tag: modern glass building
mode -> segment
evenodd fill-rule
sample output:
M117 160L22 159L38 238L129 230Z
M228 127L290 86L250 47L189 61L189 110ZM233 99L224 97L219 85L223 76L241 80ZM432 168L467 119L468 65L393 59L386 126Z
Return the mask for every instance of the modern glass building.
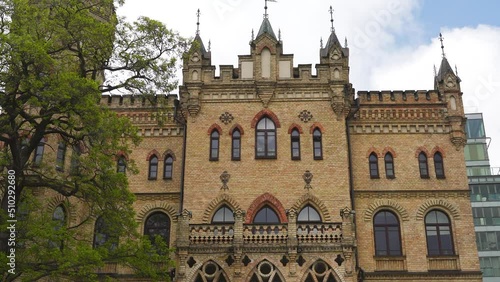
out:
M478 113L466 114L467 120L467 144L465 148L465 156L469 181L474 222L481 269L483 273L483 281L487 282L500 281L500 168L490 167L489 158L487 149L491 140L487 137L485 132L482 114Z

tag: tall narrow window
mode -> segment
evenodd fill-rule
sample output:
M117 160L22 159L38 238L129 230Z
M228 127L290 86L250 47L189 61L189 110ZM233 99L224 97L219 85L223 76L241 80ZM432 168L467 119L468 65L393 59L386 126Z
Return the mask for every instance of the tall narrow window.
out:
M291 133L291 159L294 160L300 160L301 156L300 155L300 134L298 130L297 129L293 129Z
M218 131L214 129L211 134L210 141L210 161L218 161L219 157L219 133Z
M429 173L428 169L427 156L424 154L426 153L421 152L418 157L419 165L420 177L423 178L429 178Z
M321 131L317 128L313 131L313 140L314 154L314 158L315 160L319 160L323 159L322 154L322 135Z
M72 156L71 157L70 170L70 174L72 175L76 175L79 173L80 159L81 153L81 149L79 145L74 145L73 148Z
M58 171L62 171L64 170L65 160L66 149L66 145L64 142L60 142L58 146L56 160L56 168Z
M126 164L126 160L124 156L119 156L118 160L117 161L117 172L120 173L126 173L126 169L127 165Z
M54 210L52 217L53 222L55 223L54 228L55 233L66 225L66 212L63 206L59 204ZM63 245L63 241L62 240L58 241L51 241L53 240L49 241L49 246L52 248L57 248L62 249Z
M276 128L274 123L269 117L264 117L258 122L256 130L256 158L276 158Z
M149 161L149 168L148 179L151 180L155 180L157 179L158 167L158 158L156 155L152 155Z
M262 224L278 224L280 223L279 218L275 211L273 209L266 205L258 211L254 218L253 223Z
M172 179L173 171L173 160L172 156L168 155L165 157L164 164L164 171L163 178L166 179Z
M152 244L156 246L157 237L165 242L167 246L169 246L170 234L170 218L165 214L161 212L155 212L149 216L146 220L144 230L144 235L148 236Z
M442 179L445 178L444 167L443 158L441 154L442 153L436 152L434 155L434 163L436 178Z
M307 205L300 211L297 217L297 222L321 222L321 218L319 214L316 209L309 205Z
M390 179L395 178L394 164L393 157L391 153L386 153L385 158L384 156L385 167L386 177Z
M230 208L225 205L223 206L217 210L212 219L212 223L234 223L234 217L233 212Z
M40 142L37 146L35 151L34 160L33 158L34 165L40 165L42 161L43 157L44 150L45 144L44 142Z
M401 248L400 227L398 218L390 211L380 211L375 215L373 225L374 223L374 229L375 251L376 256L401 256L402 254Z
M426 215L425 220L426 233L427 241L428 255L432 256L443 255L454 255L454 251L452 233L450 221L447 215L440 211L436 210L432 210Z
M377 155L375 153L371 153L369 157L369 164L370 178L379 178L378 159Z
M95 224L94 233L93 247L96 248L102 247L106 247L110 250L115 250L118 244L118 239L117 237L112 235L109 229L109 226L107 222L101 217L100 217L96 220Z
M239 161L241 158L241 134L239 130L239 129L236 128L232 133L232 154L231 156L232 160Z

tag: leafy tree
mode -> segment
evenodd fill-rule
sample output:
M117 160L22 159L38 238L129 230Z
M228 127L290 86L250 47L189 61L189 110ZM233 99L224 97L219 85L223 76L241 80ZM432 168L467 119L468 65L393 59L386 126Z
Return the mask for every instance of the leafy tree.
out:
M141 142L137 132L128 119L120 117L100 103L101 95L108 93L131 94L149 98L158 93L167 93L176 88L174 74L178 59L187 46L186 41L157 21L143 17L132 23L116 16L114 8L124 0L1 0L0 5L0 194L2 211L0 223L0 249L9 251L7 225L9 203L8 170L15 172L16 186L15 193L10 195L15 200L17 225L16 266L15 274L9 273L5 254L0 257L0 271L5 274L3 280L10 281L17 278L30 281L50 276L51 281L61 278L96 280L96 270L108 263L116 263L130 267L139 275L156 279L167 279L167 270L170 265L166 245L152 244L138 235L132 205L135 196L129 192L126 175L116 172L116 152L129 152L131 147ZM48 140L47 146L57 139L66 144L73 168L62 171L56 167L54 160L32 158L38 146ZM40 194L61 195L67 198L66 209L78 208L79 217L64 224L53 219L52 211L47 210ZM92 247L94 222L99 216L104 219L108 233L120 239L96 248ZM132 163L128 163L127 170L136 171Z

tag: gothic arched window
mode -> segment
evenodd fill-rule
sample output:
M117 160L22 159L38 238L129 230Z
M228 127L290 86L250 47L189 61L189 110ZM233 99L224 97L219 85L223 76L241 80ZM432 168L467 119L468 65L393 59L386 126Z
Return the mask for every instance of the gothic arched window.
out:
M323 159L322 150L322 135L321 131L317 128L313 130L313 144L314 158L315 160L319 160Z
M419 165L420 177L423 178L429 178L429 174L428 167L427 157L425 153L421 152L418 157Z
M297 218L297 222L321 222L321 218L319 214L316 209L309 205L307 205L300 211Z
M234 217L233 212L228 206L224 205L218 209L215 213L212 219L212 223L234 223Z
M149 162L149 166L148 179L151 180L155 180L157 179L158 169L158 158L156 155L152 155L154 156L151 156Z
M120 173L126 173L126 160L124 156L119 156L118 160L117 161L117 172Z
M445 178L444 167L443 158L441 153L437 152L434 155L434 163L436 178L440 178L441 179Z
M231 159L237 161L239 161L241 158L241 132L237 128L233 130L232 135L232 148Z
M210 161L218 161L219 157L219 133L218 131L214 129L211 133L210 138Z
M253 223L260 224L278 224L280 223L279 218L277 214L272 208L267 205L263 207L257 212L257 213L254 218Z
M256 158L276 158L277 145L276 136L276 127L273 121L267 117L263 117L258 123L256 129L256 144L255 148L256 152Z
M164 169L163 178L166 179L172 179L173 171L173 160L172 156L168 155L167 155L164 160Z
M377 155L375 153L371 153L369 157L369 164L370 178L379 178L378 159Z
M386 177L389 178L395 178L394 162L392 154L388 152L385 156L384 158Z
M300 134L299 132L296 128L292 130L291 135L291 159L294 160L300 160L301 156L300 155Z

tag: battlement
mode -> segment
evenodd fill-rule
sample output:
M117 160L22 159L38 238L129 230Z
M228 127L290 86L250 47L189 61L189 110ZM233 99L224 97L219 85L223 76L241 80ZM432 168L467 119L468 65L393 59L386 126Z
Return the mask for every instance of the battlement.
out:
M436 90L415 90L393 91L358 91L357 93L360 104L380 104L403 103L410 103L429 104L442 103L443 101L442 95Z
M151 97L147 97L139 95L102 95L100 103L109 107L113 109L128 109L132 108L136 109L143 108L155 108L159 104L166 107L174 109L175 105L174 101L178 98L176 94L159 94Z

